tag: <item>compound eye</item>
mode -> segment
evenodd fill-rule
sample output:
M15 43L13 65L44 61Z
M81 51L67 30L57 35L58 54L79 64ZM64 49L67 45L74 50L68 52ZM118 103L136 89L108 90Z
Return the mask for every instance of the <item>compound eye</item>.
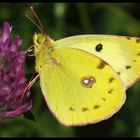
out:
M39 44L43 44L45 40L45 37L43 35L39 35L37 39L37 43Z

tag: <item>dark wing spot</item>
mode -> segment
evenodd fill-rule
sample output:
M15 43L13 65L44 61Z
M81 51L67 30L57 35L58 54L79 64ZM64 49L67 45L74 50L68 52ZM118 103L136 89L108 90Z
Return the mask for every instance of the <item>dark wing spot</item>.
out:
M126 69L130 69L131 68L130 64L129 66L126 66Z
M84 107L82 108L82 112L88 111L88 108Z
M95 49L97 52L101 52L102 48L103 50L103 46L100 42L100 44L96 45Z
M104 101L106 101L106 99L104 98L101 99Z
M110 77L112 78L109 78L109 83L111 83L115 80L114 77Z
M136 62L135 58L133 61L134 62Z
M140 56L140 52L136 54L138 55L136 56Z
M75 111L75 109L71 107L68 109L71 111Z
M101 61L97 67L99 69L103 69L105 67L106 63L103 61Z
M118 72L116 73L119 75L122 73Z
M130 37L125 38L129 40L132 38Z
M110 89L108 92L110 95L112 93L114 89Z
M140 38L137 38L136 41L136 43L140 43Z
M101 105L94 105L93 109L98 109L100 106Z

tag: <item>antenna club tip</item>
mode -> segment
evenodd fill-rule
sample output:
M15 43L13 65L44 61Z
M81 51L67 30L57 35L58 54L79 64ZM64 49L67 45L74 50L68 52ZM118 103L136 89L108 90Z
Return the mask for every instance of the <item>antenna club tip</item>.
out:
M33 9L33 6L30 6L30 9Z

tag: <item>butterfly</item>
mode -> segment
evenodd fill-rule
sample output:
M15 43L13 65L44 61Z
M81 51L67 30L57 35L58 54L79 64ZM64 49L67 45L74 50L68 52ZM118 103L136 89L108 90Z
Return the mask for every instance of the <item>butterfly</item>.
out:
M119 36L111 35L79 35L68 37L55 41L53 40L41 30L41 33L35 33L33 37L34 47L34 51L36 64L35 69L39 75L40 79L40 85L46 102L49 108L59 122L67 126L72 126L92 124L105 120L109 118L117 112L121 108L124 103L126 99L126 90L131 86L139 79L140 75L140 39L136 37Z

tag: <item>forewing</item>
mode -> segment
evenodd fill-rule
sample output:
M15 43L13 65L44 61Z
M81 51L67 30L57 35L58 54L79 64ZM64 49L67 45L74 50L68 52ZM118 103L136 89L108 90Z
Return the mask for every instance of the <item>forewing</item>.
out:
M139 79L140 75L140 39L135 37L116 36L114 35L81 35L77 36L74 36L62 39L59 40L54 43L54 46L57 48L75 48L88 52L97 56L105 61L114 68L122 80L126 88L130 87L132 85Z

